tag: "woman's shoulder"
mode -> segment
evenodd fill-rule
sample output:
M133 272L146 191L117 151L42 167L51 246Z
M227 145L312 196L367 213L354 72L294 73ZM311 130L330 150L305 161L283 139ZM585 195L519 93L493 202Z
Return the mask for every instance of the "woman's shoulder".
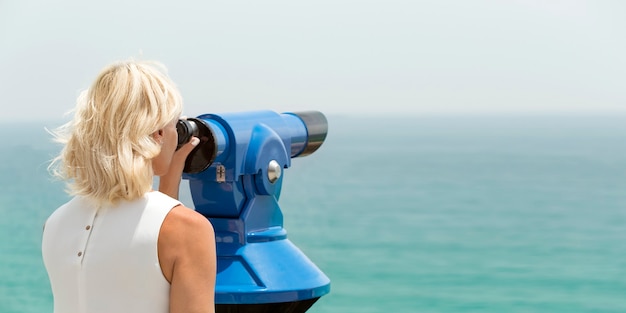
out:
M214 239L214 230L209 220L204 216L192 209L181 204L172 208L165 218L161 228L161 237L171 237L179 244L189 243L188 240L196 240L203 238Z
M174 273L174 264L188 264L192 259L203 264L201 255L214 259L215 257L215 236L213 227L208 219L196 211L181 204L171 209L163 222L160 230L158 242L159 260L163 274L171 284Z
M77 215L84 215L89 214L89 209L91 209L87 202L87 200L80 196L75 196L59 206L50 214L46 220L46 223L67 219L68 217L72 217L77 218Z
M166 218L166 222L176 224L176 223L193 227L198 227L202 228L209 227L212 229L211 223L207 218L196 211L181 204L172 208L172 209Z

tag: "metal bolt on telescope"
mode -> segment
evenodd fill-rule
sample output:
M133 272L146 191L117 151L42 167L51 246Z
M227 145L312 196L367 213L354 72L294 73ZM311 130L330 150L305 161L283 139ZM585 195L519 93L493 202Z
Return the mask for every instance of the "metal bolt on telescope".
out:
M179 144L187 142L192 135L202 139L186 160L183 178L188 180L195 209L211 221L215 230L217 254L217 270L215 298L217 312L305 312L322 296L330 292L330 279L287 239L287 234L283 226L283 216L278 202L284 177L282 171L291 166L291 158L306 156L316 151L325 140L328 128L325 116L317 111L278 114L272 111L253 111L240 113L206 114L178 122Z

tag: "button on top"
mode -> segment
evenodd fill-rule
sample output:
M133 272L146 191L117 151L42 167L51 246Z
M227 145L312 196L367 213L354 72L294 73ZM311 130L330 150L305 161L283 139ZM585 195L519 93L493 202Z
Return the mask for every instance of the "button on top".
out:
M85 228L86 230L90 230L91 228L90 224L89 226L88 224Z
M82 256L82 252L79 251L77 255L78 255L78 257Z

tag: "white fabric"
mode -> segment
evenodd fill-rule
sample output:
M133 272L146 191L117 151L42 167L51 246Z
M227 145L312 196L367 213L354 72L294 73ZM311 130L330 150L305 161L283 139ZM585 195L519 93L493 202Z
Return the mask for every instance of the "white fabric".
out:
M48 219L43 232L42 249L43 260L50 279L54 300L54 313L150 313L169 312L169 293L170 285L162 274L158 258L157 244L159 232L164 219L171 209L181 203L166 195L155 191L146 194L143 198L130 202L123 202L114 207L95 207L83 197L76 197L57 209Z

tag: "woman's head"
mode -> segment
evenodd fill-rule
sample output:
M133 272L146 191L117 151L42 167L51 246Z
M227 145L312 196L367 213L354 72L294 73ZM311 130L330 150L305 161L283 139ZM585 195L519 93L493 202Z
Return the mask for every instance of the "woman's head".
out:
M78 98L73 120L60 128L56 134L58 140L66 145L53 164L56 164L55 173L68 181L69 192L74 195L85 195L100 203L114 203L122 199L131 200L140 197L152 187L153 170L152 161L161 151L164 139L172 138L162 136L165 128L169 129L182 113L182 99L176 87L167 75L163 66L156 62L134 61L115 62L104 68L88 90L82 92Z

